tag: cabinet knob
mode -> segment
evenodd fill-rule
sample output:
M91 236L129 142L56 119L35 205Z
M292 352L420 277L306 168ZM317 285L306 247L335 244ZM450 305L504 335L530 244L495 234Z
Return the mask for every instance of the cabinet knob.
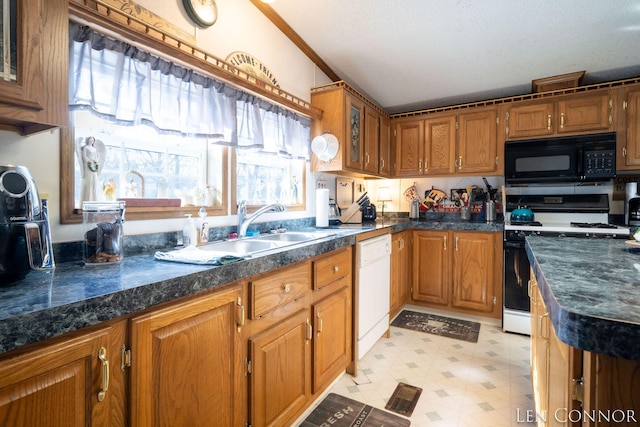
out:
M283 289L285 293L289 293L291 290L291 285L287 283L287 284L284 285Z
M334 265L333 269L334 273L338 273L339 269L339 266L338 265Z

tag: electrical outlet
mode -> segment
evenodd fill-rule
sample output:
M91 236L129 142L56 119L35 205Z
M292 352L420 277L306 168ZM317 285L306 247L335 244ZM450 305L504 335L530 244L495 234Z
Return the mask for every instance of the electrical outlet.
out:
M327 183L325 180L319 180L318 179L316 188L319 189L324 189L328 188Z

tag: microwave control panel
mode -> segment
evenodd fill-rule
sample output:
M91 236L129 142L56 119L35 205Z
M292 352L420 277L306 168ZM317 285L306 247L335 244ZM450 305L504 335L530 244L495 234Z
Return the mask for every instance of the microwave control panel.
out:
M599 150L595 151L585 151L584 156L584 172L585 176L594 178L601 177L610 177L616 174L615 155L616 157L615 150Z

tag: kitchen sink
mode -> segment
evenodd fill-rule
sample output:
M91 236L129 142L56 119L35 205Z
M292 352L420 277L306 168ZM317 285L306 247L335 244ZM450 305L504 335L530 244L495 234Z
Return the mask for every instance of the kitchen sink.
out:
M263 241L284 242L305 242L318 239L332 236L336 234L332 232L325 232L323 231L317 232L288 232L271 234L267 234L255 237L255 240Z
M199 249L207 251L235 254L252 254L284 247L307 242L335 235L333 232L315 232L290 232L271 234L265 234L254 237L217 242L213 242L205 246L200 246Z

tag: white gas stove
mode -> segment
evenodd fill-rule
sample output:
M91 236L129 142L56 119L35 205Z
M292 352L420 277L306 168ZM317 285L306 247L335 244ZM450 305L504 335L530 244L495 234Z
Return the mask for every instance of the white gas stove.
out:
M507 195L507 205L504 229L503 310L503 331L530 334L530 308L528 290L528 284L530 276L530 268L525 249L525 238L529 235L553 236L559 238L568 237L591 238L617 238L626 239L630 236L628 227L609 224L609 202L607 194L590 194L586 195ZM534 212L534 222L510 222L510 215L513 210L525 206Z

